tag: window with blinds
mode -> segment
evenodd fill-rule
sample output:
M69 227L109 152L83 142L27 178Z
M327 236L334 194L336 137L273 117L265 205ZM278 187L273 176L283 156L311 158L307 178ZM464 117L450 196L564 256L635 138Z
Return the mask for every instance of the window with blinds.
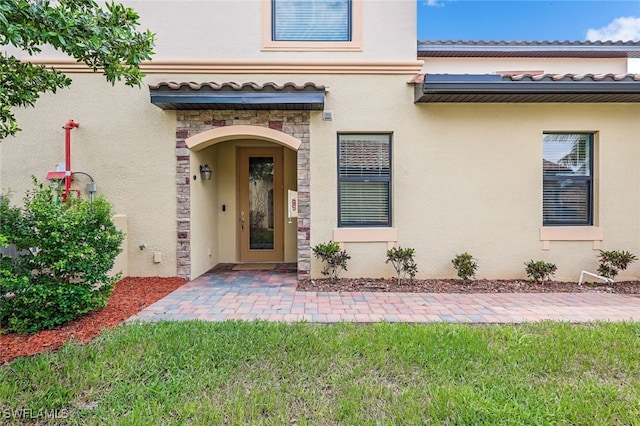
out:
M338 138L338 201L339 217L338 223L339 227L368 226L391 226L391 134L340 134Z
M352 9L351 0L272 0L272 41L352 41L352 27L351 23Z
M592 225L593 171L593 135L578 133L546 133L543 138L543 225Z

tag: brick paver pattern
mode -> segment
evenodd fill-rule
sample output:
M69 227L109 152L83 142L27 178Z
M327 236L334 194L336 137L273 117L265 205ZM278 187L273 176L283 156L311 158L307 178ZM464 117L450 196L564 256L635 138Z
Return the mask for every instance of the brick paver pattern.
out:
M349 322L373 323L378 321L417 323L441 322L458 323L517 323L549 320L573 322L610 321L640 321L640 297L630 295L595 293L444 294L440 293L327 292L296 292L296 273L276 271L210 271L191 281L129 319L133 321L190 320L222 321L227 320L261 320L283 322L303 321L320 323Z

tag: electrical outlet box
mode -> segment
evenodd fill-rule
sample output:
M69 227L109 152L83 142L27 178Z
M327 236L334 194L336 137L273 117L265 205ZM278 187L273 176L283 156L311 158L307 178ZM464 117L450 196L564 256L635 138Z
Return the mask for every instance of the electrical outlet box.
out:
M87 184L86 185L86 191L90 193L94 193L97 192L97 186L95 182L91 182Z
M162 253L159 251L155 251L153 254L153 259L154 263L161 263L162 259Z

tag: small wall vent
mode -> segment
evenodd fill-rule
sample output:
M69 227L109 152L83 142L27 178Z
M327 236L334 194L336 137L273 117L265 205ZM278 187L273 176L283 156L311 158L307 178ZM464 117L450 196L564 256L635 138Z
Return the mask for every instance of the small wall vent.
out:
M329 121L333 120L333 111L331 110L324 110L322 114L322 119L325 121Z

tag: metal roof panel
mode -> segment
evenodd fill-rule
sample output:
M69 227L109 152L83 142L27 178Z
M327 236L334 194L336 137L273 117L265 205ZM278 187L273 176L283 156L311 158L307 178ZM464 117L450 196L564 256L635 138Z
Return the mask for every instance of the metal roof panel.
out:
M483 103L502 103L506 102L527 103L555 102L568 103L633 103L640 102L640 75L632 74L617 75L611 74L596 75L592 74L575 75L571 74L544 74L542 75L495 75L490 79L485 76L467 75L458 76L454 75L426 75L423 82L415 85L414 103L433 102L441 102L458 103L462 102Z

